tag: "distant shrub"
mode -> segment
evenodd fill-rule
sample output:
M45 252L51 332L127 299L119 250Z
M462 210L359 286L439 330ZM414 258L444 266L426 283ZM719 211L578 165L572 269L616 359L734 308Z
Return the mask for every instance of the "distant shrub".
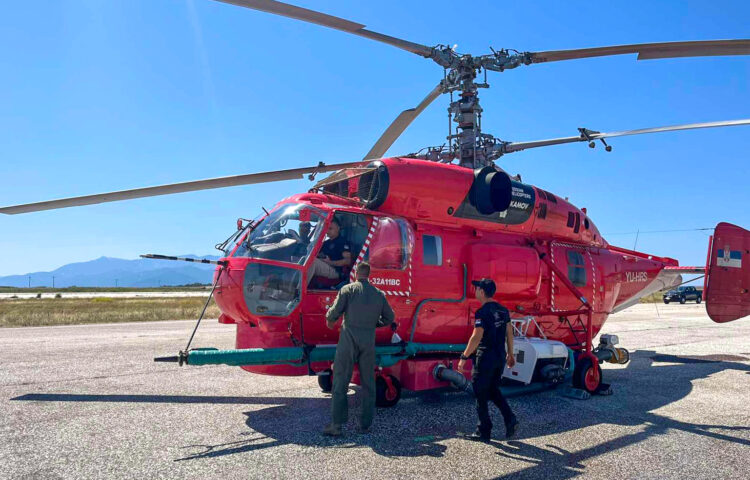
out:
M60 293L56 293L58 294L55 294L55 298L57 299L62 298L62 295Z
M42 298L42 294L40 293L39 292L36 296L37 299L41 299Z

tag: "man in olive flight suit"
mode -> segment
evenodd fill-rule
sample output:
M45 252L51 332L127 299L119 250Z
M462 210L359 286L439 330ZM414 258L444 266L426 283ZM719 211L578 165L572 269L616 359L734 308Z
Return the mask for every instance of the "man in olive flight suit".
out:
M344 315L334 361L332 399L332 422L323 431L324 435L337 436L342 434L341 426L347 422L348 414L348 388L355 363L359 367L362 391L362 409L360 425L360 432L365 433L369 430L374 417L376 396L375 367L375 328L391 325L393 329L395 316L385 297L384 293L369 283L370 265L366 262L361 262L356 269L357 280L343 287L339 292L333 304L326 314L327 326L332 329L339 318Z

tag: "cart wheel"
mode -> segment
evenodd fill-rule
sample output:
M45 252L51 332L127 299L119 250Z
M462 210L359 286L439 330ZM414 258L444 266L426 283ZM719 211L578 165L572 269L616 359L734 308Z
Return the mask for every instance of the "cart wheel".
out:
M598 363L593 363L590 358L584 358L577 365L576 363L573 379L573 384L575 388L583 389L592 394L597 392L601 384L602 377L600 368Z
M317 375L318 383L323 393L330 393L332 390L333 378L333 374L331 369L329 368Z
M376 405L379 407L384 407L386 408L395 406L399 401L401 394L401 385L397 378L391 375L387 375L391 385L389 386L384 376L376 376Z

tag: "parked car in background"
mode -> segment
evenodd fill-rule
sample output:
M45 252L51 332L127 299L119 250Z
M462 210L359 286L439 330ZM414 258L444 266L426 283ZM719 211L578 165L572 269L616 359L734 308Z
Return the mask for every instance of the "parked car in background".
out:
M679 301L680 304L684 304L689 300L694 301L699 304L702 302L702 291L692 286L681 286L676 289L663 293L663 300L665 304L669 304L671 302L675 302Z

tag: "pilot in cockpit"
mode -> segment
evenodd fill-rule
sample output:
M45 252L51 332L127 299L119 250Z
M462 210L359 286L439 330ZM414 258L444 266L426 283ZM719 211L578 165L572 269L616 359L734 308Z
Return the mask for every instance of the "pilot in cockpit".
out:
M308 221L304 221L300 223L298 230L300 239L298 242L306 248L310 242L310 238L312 230L312 224Z
M307 221L304 221L299 224L298 231L298 236L296 248L296 252L293 257L293 259L297 257L299 258L299 262L304 262L311 247L311 238L313 229L311 223Z
M344 275L344 269L352 265L352 260L351 245L340 233L340 224L335 217L329 227L327 234L328 238L324 241L318 256L314 261L308 274L308 286L315 276L319 276L329 279L342 279Z

